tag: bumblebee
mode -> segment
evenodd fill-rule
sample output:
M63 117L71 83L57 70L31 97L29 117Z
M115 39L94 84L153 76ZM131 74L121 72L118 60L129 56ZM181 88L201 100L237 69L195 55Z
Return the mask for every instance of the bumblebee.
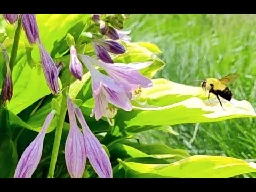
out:
M201 85L203 90L208 91L209 91L208 98L209 100L210 96L210 93L212 93L216 96L219 101L220 105L223 107L221 102L219 96L229 101L230 101L233 95L229 88L228 89L227 84L232 82L237 79L239 75L237 74L230 74L220 79L212 78L208 78L203 81Z

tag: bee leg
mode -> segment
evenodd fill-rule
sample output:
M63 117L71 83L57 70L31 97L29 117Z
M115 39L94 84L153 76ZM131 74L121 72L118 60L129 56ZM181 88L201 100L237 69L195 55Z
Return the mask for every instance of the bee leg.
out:
M210 98L210 95L211 91L210 89L208 96L208 100L211 106Z
M218 101L219 99L220 104L224 111L225 109L223 107L218 94L216 94Z

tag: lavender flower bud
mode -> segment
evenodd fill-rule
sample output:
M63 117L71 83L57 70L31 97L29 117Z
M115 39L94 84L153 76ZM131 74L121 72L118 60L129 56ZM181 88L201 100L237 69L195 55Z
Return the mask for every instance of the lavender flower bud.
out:
M6 20L12 24L16 22L18 19L18 14L3 14L3 16Z
M109 54L102 46L95 43L93 43L93 46L96 54L98 58L104 62L109 63L114 63L114 62L111 58Z
M14 178L30 178L36 169L40 161L42 154L44 138L48 127L49 127L52 120L54 116L55 111L53 110L46 118L41 131L38 134L34 141L29 144L29 145L23 153L18 163L15 171Z
M107 32L109 28L107 23L101 20L100 21L100 33L103 35L105 35Z
M111 39L115 40L119 39L119 37L118 33L115 28L114 28L110 26L109 27L109 28L106 34L106 36L107 36Z
M95 22L99 22L100 20L100 14L93 14L92 16L92 20Z
M69 69L72 75L77 79L82 80L83 72L82 64L81 63L78 59L76 50L74 46L72 45L71 44L70 51L70 60Z
M33 44L37 42L38 39L39 41L39 35L38 28L36 20L36 18L35 14L23 14L21 15L22 25L24 30L26 34L28 40L30 44Z
M6 77L3 83L1 95L2 95L2 102L4 106L7 100L10 101L12 97L13 93L13 85L10 71L9 74L7 71Z
M125 49L123 45L117 42L110 40L102 40L101 42L100 40L100 45L101 45L109 52L116 54L121 54L125 53L126 50Z
M49 54L45 49L43 45L40 42L39 44L40 54L42 62L42 66L46 80L47 83L52 93L56 95L57 94L60 92L60 89L58 81L58 77L60 69L62 65L61 64L57 67L53 60Z

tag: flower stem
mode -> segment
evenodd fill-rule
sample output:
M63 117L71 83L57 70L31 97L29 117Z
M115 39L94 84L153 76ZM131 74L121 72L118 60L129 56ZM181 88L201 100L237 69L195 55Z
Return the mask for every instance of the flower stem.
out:
M53 146L51 159L49 171L48 176L48 178L53 178L54 176L55 166L56 164L59 151L59 148L62 134L63 126L65 119L66 112L67 110L67 106L66 102L67 98L66 93L65 91L62 91L62 98L60 112L57 126L56 128L54 141Z
M18 25L16 29L14 38L11 54L10 61L9 65L10 63L10 66L11 72L14 66L14 63L16 59L18 48L19 41L20 37L21 29L21 18L19 17L18 21Z

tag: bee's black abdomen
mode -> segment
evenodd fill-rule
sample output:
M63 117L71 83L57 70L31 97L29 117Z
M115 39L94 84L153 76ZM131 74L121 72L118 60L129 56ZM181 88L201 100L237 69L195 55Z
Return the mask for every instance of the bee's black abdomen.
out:
M229 101L230 101L232 97L232 93L227 86L225 89L221 91L219 90L216 91L217 94L223 98Z

